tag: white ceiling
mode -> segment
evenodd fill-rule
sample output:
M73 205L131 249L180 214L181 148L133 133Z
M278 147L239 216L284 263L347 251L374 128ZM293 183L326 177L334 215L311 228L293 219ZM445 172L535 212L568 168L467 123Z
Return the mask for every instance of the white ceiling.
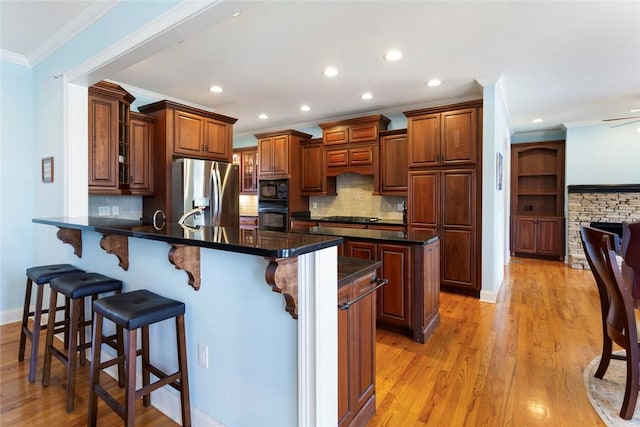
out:
M374 112L399 113L410 109L482 97L480 82L491 82L501 76L513 132L535 131L568 125L589 124L616 117L640 116L629 110L640 108L640 1L566 2L516 1L486 2L386 1L268 1L251 4L236 19L231 17L108 77L124 85L178 99L239 119L233 130L238 134L301 126ZM47 55L44 47L54 39L64 40L113 6L116 2L56 1L7 2L0 1L1 26L0 48L26 57L32 65ZM401 49L404 58L392 63L381 58L391 48ZM339 75L331 80L320 73L327 64L338 67ZM435 76L444 82L437 88L426 87L424 83ZM223 86L224 92L216 95L207 90L213 83ZM364 102L359 95L368 90L374 98ZM309 104L311 112L300 112L301 104ZM257 119L259 113L269 114L269 120ZM531 123L537 117L544 119L540 124Z

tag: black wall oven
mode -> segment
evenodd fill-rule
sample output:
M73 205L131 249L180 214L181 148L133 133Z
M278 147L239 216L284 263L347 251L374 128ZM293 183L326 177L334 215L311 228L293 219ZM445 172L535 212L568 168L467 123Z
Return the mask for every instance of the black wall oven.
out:
M283 232L287 231L289 218L288 217L288 209L286 205L278 204L268 204L260 203L258 209L258 218L259 230L274 231L278 231Z
M288 192L289 183L287 179L278 179L274 180L259 180L259 191L258 195L259 203L268 202L288 203L288 199L289 191Z
M288 226L288 208L289 182L285 179L278 179L274 180L259 180L258 203L258 222L260 230L287 232Z

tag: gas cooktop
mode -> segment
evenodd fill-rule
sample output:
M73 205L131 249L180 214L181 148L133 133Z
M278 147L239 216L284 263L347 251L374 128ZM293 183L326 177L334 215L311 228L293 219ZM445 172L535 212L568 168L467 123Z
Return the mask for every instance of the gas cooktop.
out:
M324 220L334 221L341 222L353 222L364 223L375 222L380 221L380 218L374 217L347 216L331 216L327 217L324 217Z

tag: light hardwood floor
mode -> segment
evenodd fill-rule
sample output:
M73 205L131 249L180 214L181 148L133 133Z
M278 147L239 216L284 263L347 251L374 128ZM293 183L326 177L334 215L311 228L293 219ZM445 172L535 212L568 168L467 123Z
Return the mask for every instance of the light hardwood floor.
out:
M377 413L367 426L583 426L604 426L587 399L582 380L583 368L600 352L601 332L597 291L590 271L571 270L560 262L515 258L507 269L505 281L496 304L480 303L477 298L441 293L441 324L425 345L415 343L405 336L378 330L377 361ZM64 411L64 374L59 363L53 361L51 386L47 389L27 381L28 363L17 363L18 325L13 324L0 327L0 426L86 426L86 395L88 371L84 367L78 371L77 408L71 415ZM176 425L154 408L143 409L138 401L140 413L138 420L140 426L166 426ZM104 426L123 425L101 402L98 425ZM38 379L42 371L40 362Z

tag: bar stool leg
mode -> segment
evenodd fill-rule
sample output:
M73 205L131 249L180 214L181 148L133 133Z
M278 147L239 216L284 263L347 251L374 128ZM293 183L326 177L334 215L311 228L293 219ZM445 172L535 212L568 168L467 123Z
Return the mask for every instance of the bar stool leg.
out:
M135 424L135 410L136 388L136 368L137 346L137 329L127 330L125 370L126 374L125 403L125 427L133 427Z
M95 387L99 383L100 369L100 361L102 338L102 332L103 316L98 313L94 313L93 324L92 344L90 378L89 402L88 425L92 427L95 427L97 423L97 413L98 399Z
M25 300L23 308L23 312L21 328L18 360L23 362L25 350L28 325L29 312L33 282L30 278L27 278L26 285L25 296Z
M142 329L142 370L143 388L150 384L149 355L149 326L143 326ZM150 393L143 396L143 406L146 407L150 406L151 401L150 398Z
M70 412L74 410L75 402L75 389L76 367L78 340L78 335L79 331L84 331L84 328L79 327L81 319L81 307L84 303L84 298L77 298L72 300L70 311L69 328L69 344L67 350L67 358L66 405L67 412Z
M186 344L186 339L184 319L184 315L180 315L176 317L176 334L177 340L178 362L179 368L181 372L180 383L181 408L182 414L182 427L191 427L191 422L190 401L188 375L187 365Z
M32 342L29 375L29 382L34 383L35 381L37 366L39 342L41 331L41 323L42 309L44 286L38 284L37 288L32 333ZM49 314L49 318L53 317L55 322L55 302L54 300L53 315Z
M126 386L125 377L124 339L123 328L120 326L116 325L117 342L116 344L117 348L116 349L118 357L121 358L122 362L118 363L118 383L120 388L124 388ZM102 322L102 315L101 320Z
M46 339L42 383L43 386L48 386L49 384L51 368L51 358L52 356L50 348L53 344L55 324L55 314L53 315L49 315ZM55 309L57 301L57 291L51 288L50 299L50 313L55 313ZM68 330L68 326L64 329Z

